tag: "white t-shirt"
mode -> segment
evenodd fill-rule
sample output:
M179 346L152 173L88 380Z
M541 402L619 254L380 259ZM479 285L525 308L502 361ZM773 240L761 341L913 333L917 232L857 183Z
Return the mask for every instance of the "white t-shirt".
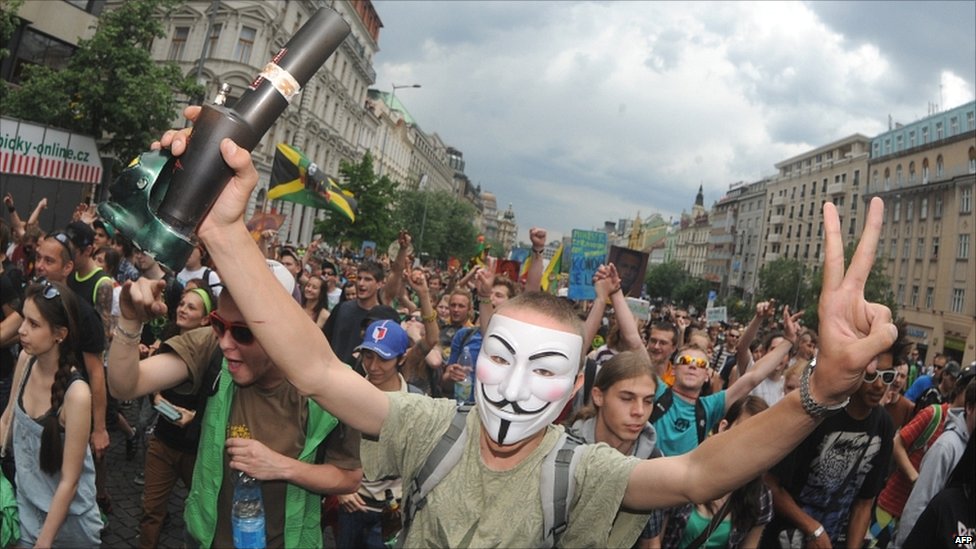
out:
M185 268L178 273L177 278L184 288L189 281L194 279L203 278L208 269L207 267L202 267L192 271ZM222 289L220 277L213 269L209 269L209 280L204 280L210 287L211 291L215 296L219 296Z

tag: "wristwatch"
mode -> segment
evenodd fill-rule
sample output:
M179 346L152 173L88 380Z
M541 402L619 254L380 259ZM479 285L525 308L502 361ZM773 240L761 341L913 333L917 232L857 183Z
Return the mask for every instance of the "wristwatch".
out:
M850 400L850 396L839 404L831 406L824 405L816 401L811 394L810 389L810 377L816 365L817 358L813 358L803 372L800 382L800 389L801 403L805 412L816 420L820 420L836 413L846 407Z
M807 542L813 541L823 534L825 530L823 525L819 525L817 529L812 532L811 534L804 536L804 541Z

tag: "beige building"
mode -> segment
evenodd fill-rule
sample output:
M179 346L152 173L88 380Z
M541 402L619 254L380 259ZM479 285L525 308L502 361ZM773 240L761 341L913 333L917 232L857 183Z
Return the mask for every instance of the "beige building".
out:
M800 261L810 272L819 271L823 258L823 236L822 205L829 200L837 206L846 245L854 241L859 218L863 218L863 203L859 198L865 191L870 139L862 134L855 134L776 164L778 174L768 182L766 189L765 222L763 228L759 270L766 264L781 257Z
M703 189L700 185L691 214L682 212L680 226L676 236L675 253L674 259L683 265L684 269L694 277L704 278L706 260L708 252L711 228L708 214L704 207Z
M761 251L764 244L763 231L765 212L767 178L756 182L743 184L741 191L736 198L736 219L734 229L734 251L731 259L728 283L730 292L749 302L755 296L759 266L762 260Z
M936 352L942 352L966 365L976 359L976 231L974 215L974 188L976 179L976 101L932 115L911 124L901 125L874 138L871 143L870 176L863 200L879 195L885 202L885 218L878 254L892 283L899 316L905 318L909 337L917 344L929 363Z

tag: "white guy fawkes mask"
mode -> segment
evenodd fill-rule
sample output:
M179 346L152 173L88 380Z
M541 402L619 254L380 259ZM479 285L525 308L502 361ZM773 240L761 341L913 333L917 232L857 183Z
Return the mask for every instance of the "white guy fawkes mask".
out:
M535 434L556 419L572 395L579 368L582 349L582 337L577 334L541 327L497 314L492 317L478 357L476 371L476 403L481 420L491 439L499 444L514 444Z

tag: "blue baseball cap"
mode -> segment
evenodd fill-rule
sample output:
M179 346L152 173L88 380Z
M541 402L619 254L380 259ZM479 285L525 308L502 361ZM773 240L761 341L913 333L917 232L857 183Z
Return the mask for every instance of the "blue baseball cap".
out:
M396 321L388 320L380 320L372 323L367 327L362 344L354 350L371 350L385 360L402 356L406 353L409 346L409 338L406 332Z

